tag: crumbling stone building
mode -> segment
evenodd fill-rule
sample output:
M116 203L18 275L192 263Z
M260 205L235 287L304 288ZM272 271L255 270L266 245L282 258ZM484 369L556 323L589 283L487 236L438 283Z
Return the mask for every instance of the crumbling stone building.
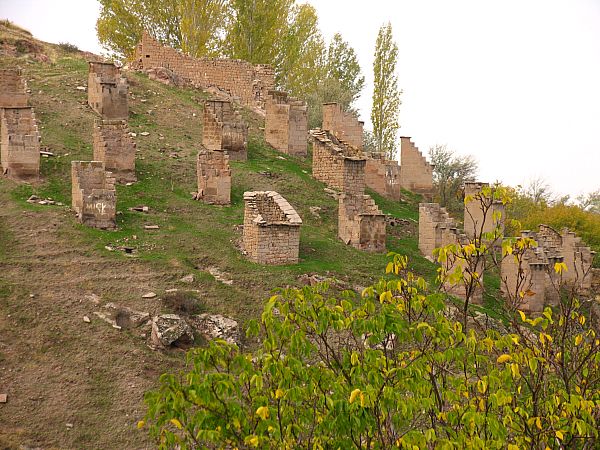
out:
M273 265L294 264L298 263L300 236L300 228L302 220L292 206L279 194L273 191L244 192L245 211L244 209L243 245L249 259L255 263Z
M371 153L366 155L367 157L365 169L365 178L366 186L384 197L394 200L400 200L401 196L401 188L400 179L401 173L400 166L397 161L389 160L381 153Z
M222 100L207 100L204 102L203 121L203 132L202 143L205 148L209 150L220 151L227 151L231 160L247 160L247 152L248 126L243 121L239 113L233 109L231 102Z
M98 62L89 62L88 87L88 103L92 109L105 119L128 120L128 83L125 77L121 76L119 68L112 63Z
M340 190L344 189L344 157L360 157L361 153L358 149L338 139L330 133L316 129L310 131L311 140L313 144L312 167L312 174L315 179L325 183L328 187Z
M351 113L345 112L339 103L324 103L322 107L323 109L323 120L322 129L329 132L338 139L345 142L359 150L363 150L363 134L364 122L360 121Z
M464 232L469 239L473 239L484 233L491 233L499 226L499 232L503 233L504 229L505 213L505 208L501 201L494 200L492 196L481 195L482 189L489 188L489 183L471 182L466 182L464 186L465 203L464 210ZM500 215L499 221L495 217L496 213Z
M267 142L277 150L290 155L303 157L307 155L308 121L308 109L306 103L294 97L290 97L287 93L279 91L270 91L266 103L265 132L265 138Z
M204 149L199 150L197 162L198 192L196 198L210 204L226 205L230 204L231 188L231 172L228 153L223 151L215 151Z
M501 286L503 294L510 299L520 301L516 306L520 309L534 313L540 313L546 305L557 305L559 301L559 293L557 288L561 282L586 293L592 286L591 266L595 253L582 242L581 238L574 233L565 228L560 233L547 225L541 224L537 233L529 230L522 232L521 237L534 239L538 246L527 250L520 265L516 259L510 255L503 259L501 266ZM567 270L558 275L554 269L555 263L563 263L567 266ZM520 292L526 293L521 300Z
M4 174L16 179L26 180L39 177L40 165L40 136L32 107L9 107L0 109L0 149L2 169Z
M400 170L400 184L401 188L424 195L427 198L431 197L434 191L433 184L433 166L428 163L426 159L412 141L410 137L401 137Z
M136 48L134 67L140 70L145 70L163 67L171 70L176 74L201 89L216 88L225 93L232 99L246 105L263 107L268 95L268 91L273 89L275 85L274 71L269 65L254 65L245 61L220 58L192 58L172 48L163 46L144 31L141 41Z
M115 179L110 172L106 172L104 163L100 161L72 161L72 206L80 222L87 226L102 229L116 229L116 202Z
M28 106L28 99L26 82L22 75L21 70L17 68L4 68L0 70L0 108L19 108Z
M94 124L93 141L93 153L95 161L101 161L105 163L106 170L112 172L118 183L136 182L135 166L136 144L130 136L127 121L123 120L112 120L96 119Z

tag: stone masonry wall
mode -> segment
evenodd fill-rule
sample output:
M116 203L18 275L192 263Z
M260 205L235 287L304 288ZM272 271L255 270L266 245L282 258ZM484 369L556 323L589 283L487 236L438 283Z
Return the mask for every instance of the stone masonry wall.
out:
M4 69L0 69L0 108L6 108L27 107L28 103L27 87L25 80L22 76L21 70L17 68L6 68Z
M117 119L126 120L128 117L128 84L126 78L121 76L119 68L112 63L94 62L89 62L88 87L88 103L92 109L105 119Z
M307 110L307 105L303 102L293 97L289 97L287 93L278 91L270 91L266 102L265 133L265 138L267 142L277 150L287 154L304 157L307 153L308 121Z
M136 182L135 164L136 144L130 136L128 126L126 120L108 120L96 119L94 124L93 141L93 150L94 160L104 162L106 169L113 173L118 183Z
M377 153L373 153L368 156L365 169L365 176L366 186L385 197L394 200L400 200L400 166L397 161L387 159L383 154Z
M0 108L0 151L3 173L17 179L27 179L39 177L40 159L40 136L32 107L21 107L17 108Z
M430 197L433 193L433 166L427 162L425 158L409 137L401 137L400 174L400 186L405 189Z
M243 245L249 259L255 263L272 265L293 264L298 263L301 219L292 206L279 194L273 191L244 192L245 208L244 212Z
M110 172L106 172L104 163L100 161L72 161L72 206L75 211L80 222L87 226L103 229L116 229L116 202L115 179Z
M208 100L204 102L203 119L203 132L202 143L208 150L223 151L227 151L231 160L247 160L247 152L248 127L243 121L238 112L233 109L231 102L222 100Z
M313 145L312 174L314 178L325 183L328 187L340 190L343 190L344 166L344 156L358 156L360 153L357 149L350 147L339 141L333 136L325 131L317 130L310 130L310 134Z
M273 89L275 84L273 69L267 65L253 65L245 61L228 59L210 58L192 58L172 48L164 46L152 38L148 33L144 33L141 41L137 46L134 66L139 69L150 69L160 67L164 67L189 81L196 86L204 89L215 87L229 95L243 104L264 107L268 91Z
M359 121L353 114L345 112L339 104L335 103L325 103L323 106L323 120L322 129L328 131L339 139L355 147L361 151L363 147L363 134L364 122Z
M198 154L197 165L198 188L197 199L206 203L224 205L230 204L231 186L231 171L227 152L217 151L213 151L205 149L201 149Z
M472 182L466 182L464 188L465 199L471 198L471 200L465 202L464 211L464 229L467 236L471 239L478 236L481 232L485 233L489 233L494 231L497 225L500 225L500 231L503 232L505 215L505 206L500 202L494 201L492 197L484 195L481 190L485 187L489 187L488 183ZM493 219L496 212L501 214L500 220ZM484 209L489 208L486 213L484 218Z

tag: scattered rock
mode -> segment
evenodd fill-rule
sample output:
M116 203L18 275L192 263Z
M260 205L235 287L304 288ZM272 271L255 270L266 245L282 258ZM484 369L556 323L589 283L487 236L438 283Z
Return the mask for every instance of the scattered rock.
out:
M201 314L189 319L191 324L196 331L204 336L208 340L221 339L231 344L240 344L240 335L238 323L234 320L221 315Z
M44 156L45 157L51 157L55 156L54 153L47 151L40 150L40 155Z
M149 292L143 295L142 294L142 298L147 299L151 299L157 297L157 294L153 292Z
M152 326L151 339L153 344L159 347L167 347L173 345L188 345L192 343L194 339L192 329L180 316L173 314L162 314L164 315L155 316L152 321Z
M99 305L101 302L101 300L99 296L95 294L89 294L84 296L84 299L89 301L93 303L95 305Z
M113 303L107 303L104 307L111 311L116 325L124 329L135 328L147 323L150 319L150 313L135 310L125 306L121 306Z
M143 131L145 132L141 132L140 135L143 136L149 136L150 134L149 132Z
M218 281L222 282L224 284L229 285L233 285L233 280L229 279L226 273L221 272L219 268L217 267L208 267L206 270Z
M190 274L181 278L180 281L184 283L192 283L195 281L195 277L194 274Z
M0 403L7 403L7 401L8 397L7 394L0 394Z
M324 191L331 197L337 200L339 197L339 193L336 191L330 188L324 188Z
M71 423L66 423L66 427L69 429L71 429L75 426Z
M321 218L319 212L322 211L322 208L317 206L311 206L309 209L311 213L314 217L318 219Z
M86 87L82 86L77 86L76 89L80 91L85 91L87 90Z
M90 323L91 321L89 317L87 316L83 316L83 321L86 323Z
M144 228L146 230L156 230L160 228L158 225L145 225Z
M131 207L127 209L130 211L142 212L146 213L149 212L149 207L147 206L134 206L136 207Z

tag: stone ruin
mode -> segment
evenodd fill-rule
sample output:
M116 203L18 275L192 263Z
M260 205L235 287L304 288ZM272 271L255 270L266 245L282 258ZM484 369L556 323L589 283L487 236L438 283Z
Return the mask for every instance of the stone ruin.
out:
M401 196L401 186L400 179L401 173L400 166L397 161L387 159L384 154L374 152L367 155L365 171L365 180L366 186L386 198L394 200L400 200Z
M492 198L481 195L477 195L485 188L489 187L489 183L471 182L466 182L464 186L464 195L466 199L464 209L464 232L469 239L478 238L481 233L492 233L499 224L500 232L504 233L505 208L501 201L496 201ZM497 213L501 213L500 220L496 221L493 216Z
M204 104L203 119L203 131L202 144L206 149L216 151L227 151L231 160L247 160L248 125L243 122L239 113L233 109L231 102L222 100L206 100Z
M210 204L226 205L230 204L231 186L231 171L229 163L229 156L227 152L201 149L198 154L197 164L198 192L195 198Z
M98 62L89 62L88 89L88 103L92 109L105 119L109 119L128 120L128 83L125 77L121 76L119 68L112 63Z
M433 254L434 249L452 244L468 245L469 239L456 222L443 207L436 203L419 203L419 250L428 260L435 261ZM465 286L461 283L455 285L445 282L444 287L449 294L462 298L466 298L466 291ZM482 303L483 297L483 289L482 284L477 284L471 298L474 303ZM449 273L453 271L459 266L464 269L467 262L458 258L452 266L447 268ZM483 284L483 275L480 280ZM465 275L468 281L468 274Z
M354 114L344 111L339 103L323 103L323 120L322 129L327 131L334 135L338 140L343 141L359 150L363 150L363 134L364 122L358 120Z
M21 70L17 68L5 68L0 70L0 108L20 108L28 106L28 98L26 82L22 76Z
M256 263L272 265L294 264L298 263L299 251L301 218L290 204L279 193L272 191L244 192L245 209L244 214L243 237L243 246L250 260Z
M114 120L96 119L94 124L93 141L93 152L94 160L104 162L107 170L113 173L117 183L136 182L135 166L136 144L130 136L127 121L123 120Z
M400 170L400 187L409 191L424 195L426 197L431 197L434 191L433 184L433 166L428 163L426 159L412 141L410 137L401 137Z
M308 121L308 109L306 103L294 97L290 97L287 93L279 91L269 91L266 105L265 128L265 138L267 142L277 150L283 153L295 156L305 157L307 153Z
M521 267L515 259L509 255L503 259L501 267L501 286L503 294L507 297L522 302L517 307L523 310L534 313L542 312L546 305L556 306L560 301L559 293L557 288L561 282L582 292L587 292L592 286L591 267L595 252L591 251L576 234L565 228L560 233L547 225L541 224L538 232L526 231L521 232L521 237L534 239L538 243L536 247L526 250ZM564 263L568 268L559 275L554 271L554 263ZM519 293L523 293L522 300Z
M145 31L136 49L133 67L140 70L146 70L160 68L168 69L196 87L204 89L216 88L230 98L246 105L263 107L268 96L268 91L273 89L275 85L275 78L273 69L267 65L254 65L245 61L220 58L194 58L186 55L172 48L164 46L154 39Z
M72 161L72 206L80 222L87 226L102 229L116 229L116 202L115 179L110 172L106 172L104 163L100 161Z
M331 187L342 191L339 197L338 226L338 237L347 244L364 251L379 252L385 251L386 231L386 216L380 211L372 198L364 193L365 189L365 174L366 160L356 148L348 145L337 139L328 132L317 130L311 130L310 134L313 141L313 176Z
M32 107L6 107L0 109L0 149L2 169L4 174L16 179L26 180L39 177L40 165L40 135Z

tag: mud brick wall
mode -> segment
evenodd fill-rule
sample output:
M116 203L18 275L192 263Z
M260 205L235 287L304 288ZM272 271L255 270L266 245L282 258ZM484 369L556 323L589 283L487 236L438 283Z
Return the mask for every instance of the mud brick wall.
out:
M230 204L231 186L231 171L229 163L229 155L225 152L202 149L198 152L197 166L198 188L197 199L206 202L204 203L225 205Z
M11 177L24 180L39 177L40 159L40 137L33 109L29 107L21 107L19 108L0 108L0 151L3 173Z
M307 105L303 102L293 97L289 97L287 93L278 91L269 91L269 95L266 103L265 132L265 138L267 142L277 150L287 154L303 157L307 155L308 120L307 113Z
M94 124L93 141L93 150L94 160L104 162L107 170L113 173L117 183L136 182L135 164L136 144L130 136L127 121L123 120L108 120L96 119Z
M215 87L224 92L241 103L247 105L255 105L263 107L267 97L268 91L274 89L275 81L273 69L267 65L253 65L245 61L229 59L209 58L192 58L172 48L164 46L152 38L148 33L144 33L141 41L137 46L134 66L141 70L162 67L167 68L196 86L203 89Z
M126 120L128 117L128 84L126 79L120 74L120 70L113 63L93 62L89 62L88 87L88 103L92 109L106 119L122 119Z
M371 153L368 157L365 169L365 178L366 186L384 197L394 200L400 200L400 166L397 161L386 159L384 155L379 153Z
M344 157L360 157L360 151L353 147L348 146L343 142L338 140L328 132L317 129L309 131L313 147L312 174L315 179L325 183L328 187L336 189L343 190L344 168Z
M473 198L465 202L464 211L464 229L467 236L472 239L479 236L481 232L486 233L493 232L497 225L501 226L499 231L503 232L504 226L505 207L501 202L495 201L491 196L487 196L482 193L482 189L490 186L486 183L472 182L467 182L464 187L464 192L465 198ZM502 213L499 221L494 219L494 213ZM485 215L484 214L484 209L488 209Z
M292 206L279 194L273 191L244 192L245 208L244 212L243 245L249 259L255 263L272 265L293 264L298 263L301 219Z
M27 107L28 103L27 86L20 69L16 68L5 68L0 70L0 108L8 108Z
M339 104L335 103L325 103L323 106L323 121L322 128L331 133L339 139L346 142L360 150L363 148L363 134L364 122L359 121L353 114L345 112Z
M72 206L75 211L80 222L87 226L103 229L116 229L116 202L115 179L110 172L106 172L104 163L100 161L72 161Z
M247 152L248 126L243 121L238 112L233 109L231 102L220 100L208 100L204 102L203 119L203 132L202 143L205 148L209 150L222 151L227 151L231 160L247 160Z
M400 186L405 189L430 197L433 193L433 166L427 162L425 158L409 137L401 137L400 177Z

